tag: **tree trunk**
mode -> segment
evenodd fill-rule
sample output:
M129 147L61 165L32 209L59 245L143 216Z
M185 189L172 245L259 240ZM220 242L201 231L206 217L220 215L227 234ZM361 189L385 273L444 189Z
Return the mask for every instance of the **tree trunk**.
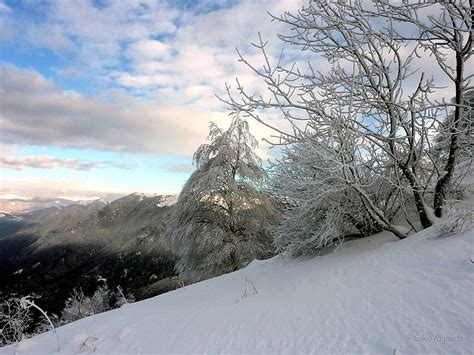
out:
M443 213L443 209L445 202L447 190L452 179L457 160L459 149L459 129L462 121L463 109L463 76L464 62L462 53L458 52L456 54L456 58L455 103L454 121L450 131L450 143L448 159L442 175L438 180L435 188L434 203L435 217L442 217Z
M421 225L425 228L432 226L433 222L429 216L427 209L428 207L424 199L419 185L415 176L407 166L403 165L400 168L407 179L409 183L412 190L415 203Z

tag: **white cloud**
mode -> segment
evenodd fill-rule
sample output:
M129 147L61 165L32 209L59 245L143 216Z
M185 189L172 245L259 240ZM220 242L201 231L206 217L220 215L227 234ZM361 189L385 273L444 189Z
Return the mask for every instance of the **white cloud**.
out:
M132 152L144 152L158 154L190 155L206 135L207 123L214 118L206 111L179 106L162 104L160 105L140 100L120 91L110 92L100 98L63 91L35 71L18 69L12 66L5 66L1 69L0 96L0 123L2 130L1 139L3 143L50 145Z
M5 4L6 3L2 0L0 2L0 14L8 14L12 12L11 8Z
M165 101L155 102L139 99L119 90L110 91L98 97L90 96L71 91L63 91L36 71L20 69L7 64L0 69L0 125L1 129L0 142L6 145L13 144L21 144L45 146L59 146L83 149L94 149L132 153L149 153L157 155L174 155L191 156L198 146L206 141L209 121L213 121L225 128L230 122L227 113L210 110L208 105L187 106ZM69 162L57 160L50 160L46 157L30 157L31 159L4 160L2 165L12 168L21 168L31 166L41 168L66 166L73 169L100 168L109 162L99 162L95 165L88 161ZM188 87L188 96L201 96L208 88L205 84ZM259 139L269 134L268 130L255 122L250 122L253 132ZM265 156L263 145L260 156Z
M39 199L52 199L62 197L85 200L97 198L102 198L107 200L111 200L136 191L132 188L115 184L111 182L106 185L91 181L79 181L59 179L48 179L42 178L33 180L32 179L0 179L0 188L2 192L0 196L0 210L5 210L5 202L18 200Z
M217 0L206 1L182 6L173 2L149 0L106 1L99 6L91 1L67 0L56 0L41 4L40 11L45 16L35 21L29 21L19 15L13 17L3 26L4 32L17 33L12 40L22 43L28 42L31 46L47 48L57 52L65 61L66 67L56 68L58 74L92 81L93 85L100 90L118 86L127 89L131 94L180 106L189 104L209 111L223 106L214 98L214 93L223 94L224 82L233 82L237 75L249 87L256 89L266 86L251 76L242 63L238 63L235 48L239 48L252 58L250 42L257 38L257 32L261 32L265 38L276 39L276 34L282 28L281 24L271 22L267 10L279 15L282 11L299 7L301 2L297 0L266 0L258 1L244 0L237 3ZM277 51L270 52L273 58Z
M3 168L17 170L23 170L27 168L42 169L49 169L64 168L82 171L88 171L98 169L110 168L127 169L131 169L136 166L132 164L127 164L111 161L96 161L77 159L64 159L48 156L21 156L12 154L11 152L6 154L3 151L0 160L0 167Z
M38 73L15 70L15 80L8 82L8 88L2 98L1 121L5 128L4 140L37 144L56 144L77 147L92 147L97 149L142 151L163 154L173 153L189 155L205 137L208 122L213 120L225 123L225 114L219 113L224 106L215 98L214 93L223 94L225 81L235 87L236 76L249 92L266 92L266 83L251 73L242 63L238 63L235 47L239 48L252 63L262 66L262 58L249 43L257 39L257 31L268 41L270 61L275 63L280 47L276 34L289 30L286 26L270 20L267 11L277 15L285 11L294 11L305 1L289 0L267 0L257 1L245 0L235 3L208 1L182 9L173 8L174 3L149 0L110 1L95 7L93 2L74 0L58 0L48 3L45 18L39 24L14 21L8 26L25 26L26 40L57 51L72 52L70 66L60 69L60 74L92 79L99 88L124 87L129 93L109 93L100 98L84 95L68 96ZM310 55L295 46L286 49L286 62ZM318 70L327 71L329 63L311 55L311 62ZM261 137L269 131L255 124L256 135ZM423 58L424 67L437 68L432 59ZM21 86L20 90L12 90L12 85ZM271 114L276 123L279 119L275 113ZM439 98L446 94L439 92Z
M170 54L170 46L161 41L146 39L134 42L130 45L128 47L126 51L129 57L136 62L151 60L158 60L164 57L168 57Z

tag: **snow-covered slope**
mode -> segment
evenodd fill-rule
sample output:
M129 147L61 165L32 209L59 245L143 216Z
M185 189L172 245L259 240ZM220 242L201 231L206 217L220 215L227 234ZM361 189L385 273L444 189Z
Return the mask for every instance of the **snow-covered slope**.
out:
M435 353L471 353L474 348L474 288L473 277L474 267L473 232L447 237L435 237L432 230L426 230L403 241L397 241L387 234L353 242L330 254L303 261L289 261L280 257L253 263L245 269L187 287L138 303L127 305L120 309L80 320L58 329L62 353L206 353L340 353L355 352L392 354ZM0 349L0 353L53 353L58 350L54 333L49 332L14 345ZM247 282L247 297L242 297ZM255 285L256 293L249 281Z

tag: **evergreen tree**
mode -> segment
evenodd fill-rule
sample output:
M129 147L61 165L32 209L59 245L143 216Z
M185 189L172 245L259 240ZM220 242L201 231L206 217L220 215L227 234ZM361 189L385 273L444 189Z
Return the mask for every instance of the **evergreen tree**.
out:
M261 161L254 151L257 146L257 140L250 134L248 123L236 116L234 117L228 130L224 131L211 122L208 144L202 144L194 154L195 171L188 180L180 194L172 220L171 237L176 244L179 257L176 270L186 278L195 281L235 270L245 265L255 258L265 258L273 255L272 240L272 233L277 216L274 204L267 194L258 188L264 182L266 174L261 165Z

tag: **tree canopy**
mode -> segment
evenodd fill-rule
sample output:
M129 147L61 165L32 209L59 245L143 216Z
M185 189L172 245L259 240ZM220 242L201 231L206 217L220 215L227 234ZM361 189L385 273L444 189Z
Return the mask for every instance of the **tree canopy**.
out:
M178 199L172 222L172 239L176 242L179 258L177 269L180 274L194 280L206 278L237 269L255 258L263 258L272 255L272 233L277 215L273 201L260 189L267 175L261 165L261 159L254 153L258 143L249 131L248 123L236 116L226 131L211 122L208 143L201 145L194 154L195 171L187 181Z

